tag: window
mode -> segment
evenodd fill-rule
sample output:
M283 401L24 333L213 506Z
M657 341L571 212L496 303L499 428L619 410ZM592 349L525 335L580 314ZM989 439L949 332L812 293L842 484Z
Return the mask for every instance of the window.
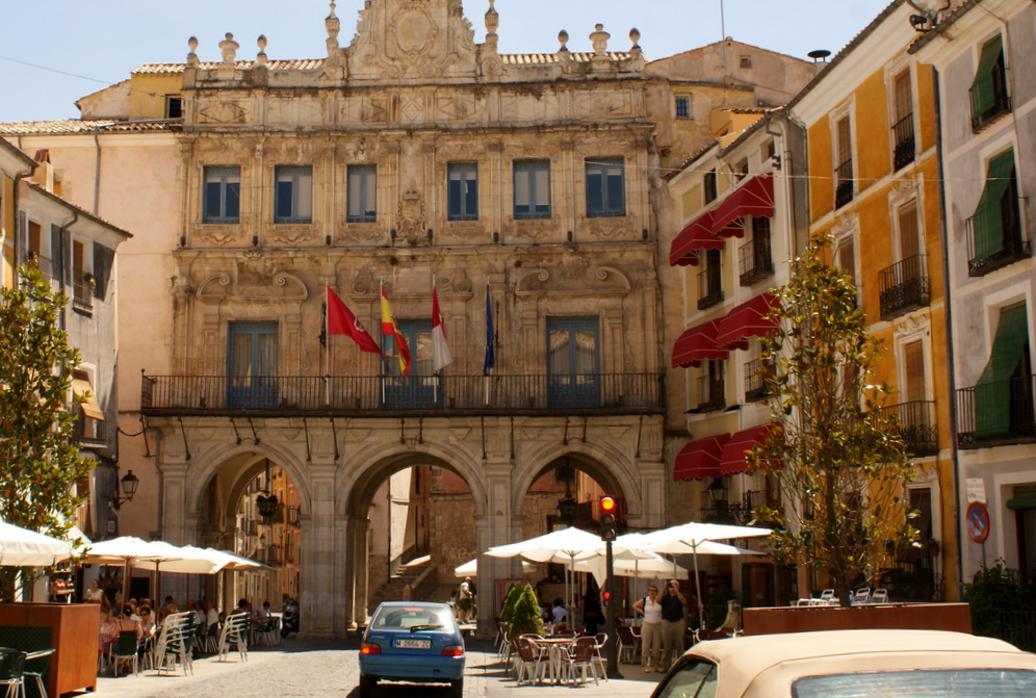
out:
M922 253L919 226L917 204L916 200L912 200L898 207L896 214L899 234L899 260L905 260L918 255Z
M850 202L853 198L854 192L851 134L851 126L849 117L845 116L836 123L836 139L838 163L835 173L836 188L835 193L835 208L839 208Z
M923 342L919 339L904 343L902 347L903 369L903 383L901 394L907 402L913 402L926 400L928 395Z
M599 405L601 396L600 369L601 365L599 319L595 316L578 317L547 317L547 328L548 405L553 408L591 407Z
M543 219L550 218L551 214L550 169L550 161L516 161L513 166L514 190L514 216L515 220Z
M716 170L712 169L705 174L703 178L704 196L704 203L707 205L716 199L718 195L717 184L717 177Z
M697 305L700 311L719 303L723 300L722 279L722 259L720 250L711 249L705 251L703 268L699 273L699 295Z
M275 170L276 190L275 213L275 223L300 224L307 224L312 222L312 168L308 166L277 166Z
M450 163L448 167L448 220L455 221L478 220L478 168L476 163Z
M893 132L894 149L893 153L894 169L898 170L915 160L915 138L913 118L913 104L911 75L909 67L893 78L894 121Z
M204 168L203 215L203 223L212 224L216 223L235 224L239 222L240 193L240 168L232 166L209 166Z
M88 312L92 309L92 302L93 288L95 281L90 271L90 266L87 258L89 249L81 240L73 240L72 244L73 296L73 309Z
M81 369L74 369L72 376L72 387L73 395L82 401L78 404L79 418L75 431L77 440L96 441L103 439L103 423L105 416L98 403L89 371Z
M894 213L898 238L894 243L897 262L879 272L879 300L882 319L891 319L902 312L925 306L930 302L930 284L927 274L923 243L919 228L919 220L916 200L911 200L896 208Z
M231 408L271 408L277 406L278 327L276 322L232 322L228 328L228 403Z
M688 120L692 118L691 104L691 100L690 96L684 95L679 95L675 97L675 118L682 120Z
M771 223L769 218L763 217L750 217L752 235L751 240L741 245L739 249L739 281L741 286L749 286L773 273L771 250Z
M749 56L741 56L739 60L739 65L741 69L752 69L752 58Z
M624 160L621 158L586 160L587 217L617 217L626 215L625 204Z
M409 319L411 320L397 320L397 326L407 345L412 360L408 377L401 375L397 347L393 335L382 334L382 347L386 360L383 365L386 374L383 396L386 406L397 408L431 408L441 403L443 395L439 388L439 377L434 373L432 327L431 320Z
M165 117L171 119L177 119L182 118L182 97L179 95L166 95L165 113Z
M989 360L974 390L975 435L982 438L999 438L1015 436L1032 436L1034 423L1032 380L1027 306L1024 302L1004 308L1000 311L998 324Z
M115 251L96 242L93 242L93 260L94 294L96 299L102 302L106 299L108 284L110 280L113 269ZM55 271L55 277L57 277L57 271Z
M1036 690L1036 672L1022 669L927 669L904 671L882 671L862 673L842 673L800 678L792 686L792 695L796 698L846 698L877 695L896 696L916 696L931 695L934 687L938 687L938 695L943 698L964 698L968 696L982 696L997 697L1033 695Z
M1028 241L1022 239L1018 186L1013 150L1008 150L990 160L987 168L986 183L975 212L968 222L969 262L969 272L971 276L981 276L1029 255Z
M663 686L656 690L658 698L682 698L692 696L696 698L713 698L716 694L718 677L715 665L706 660L695 657L689 657L684 660Z
M702 373L699 377L698 394L698 404L697 408L699 412L706 412L725 407L725 371L726 365L724 360L709 359L702 368Z
M853 236L847 235L836 243L834 260L835 266L842 270L850 276L854 285L859 286L858 280L856 274L856 264L855 241Z
M377 190L376 171L376 165L350 165L347 169L347 222L354 223L376 222L376 194Z
M749 167L747 158L744 158L733 165L732 169L733 179L735 184L740 182L747 178L749 171Z
M1002 38L999 34L984 45L981 52L977 72L969 90L971 105L972 128L977 131L1001 115L1010 111L1011 106L1007 88L1005 59Z

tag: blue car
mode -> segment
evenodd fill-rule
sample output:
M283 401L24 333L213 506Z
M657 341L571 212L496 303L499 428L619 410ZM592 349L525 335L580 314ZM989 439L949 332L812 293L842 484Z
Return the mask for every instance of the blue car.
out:
M379 680L450 684L452 696L462 696L465 659L464 640L450 608L446 604L404 601L382 603L376 610L364 634L359 655L361 698L372 696Z

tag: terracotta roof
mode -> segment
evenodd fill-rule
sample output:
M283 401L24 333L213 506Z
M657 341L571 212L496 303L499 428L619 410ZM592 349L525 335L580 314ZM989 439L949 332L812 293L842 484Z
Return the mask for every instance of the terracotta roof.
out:
M0 122L0 135L71 135L92 133L96 131L104 133L123 133L171 131L182 122L178 119L162 119L138 121L94 120L65 119L64 120L7 122Z
M520 54L501 54L501 59L505 64L512 65L556 64L560 62L558 53L524 53ZM590 62L596 55L592 52L569 52L573 62ZM610 61L616 62L628 60L632 55L628 52L607 52L607 56Z
M268 60L266 66L270 71L305 70L313 70L322 68L324 59L289 59L287 60ZM132 71L132 75L173 75L183 73L186 67L186 63L154 63L141 65ZM248 60L235 62L235 68L241 70L247 70L255 67L255 60ZM223 63L210 61L199 62L199 68L209 70L218 68Z

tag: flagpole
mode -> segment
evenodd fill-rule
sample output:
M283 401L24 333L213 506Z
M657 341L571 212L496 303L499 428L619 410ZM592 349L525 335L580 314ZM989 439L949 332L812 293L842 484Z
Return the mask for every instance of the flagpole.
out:
M324 330L325 342L325 374L324 378L325 386L325 404L330 406L331 402L330 397L330 372L331 336L329 332L329 319L330 311L329 302L330 298L329 283L325 283L325 305L324 320L325 326Z
M433 381L433 404L438 406L438 392L440 372L437 371ZM433 272L432 277L432 290L433 298L435 297L436 289L436 276ZM433 346L435 343L434 335L435 331L434 327L437 318L434 317L434 310L433 313L432 321L433 329ZM433 347L433 354L436 350Z

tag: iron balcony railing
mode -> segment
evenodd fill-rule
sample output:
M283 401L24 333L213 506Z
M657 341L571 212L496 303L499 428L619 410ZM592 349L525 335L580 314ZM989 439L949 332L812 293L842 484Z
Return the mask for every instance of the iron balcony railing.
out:
M898 170L915 161L916 141L914 127L913 114L911 113L901 118L892 128L895 145L893 155L894 169Z
M939 449L938 442L938 435L935 417L935 401L910 401L882 408L883 415L895 417L900 435L906 447L907 453L910 457L923 457L937 454Z
M748 286L772 274L773 266L770 241L769 237L759 237L752 240L740 246L738 251L739 263L739 282L741 286Z
M991 214L980 214L966 219L965 230L969 263L969 275L973 277L983 276L1022 259L1028 258L1031 252L1030 241L1022 238L1017 198L1005 204L1012 207L1005 216L1002 208L998 213L1002 216L1003 242L999 249L991 254L979 254L975 234L984 235L991 223L983 218Z
M1036 376L1025 375L1002 381L996 381L957 390L958 443L960 447L965 448L1025 442L1036 440L1036 408L1034 404L1034 384Z
M719 303L723 300L723 295L721 279L721 269L710 264L698 273L698 297L697 306L699 310L703 310L713 306Z
M772 364L765 359L760 358L744 363L744 377L745 399L749 401L757 401L765 398L769 395L768 380L772 372Z
M882 319L887 320L909 310L926 306L930 303L930 282L926 270L926 256L921 254L908 257L879 272L879 300Z
M839 165L835 171L836 179L835 202L835 209L839 208L849 203L854 198L853 163L853 159L848 159Z
M724 408L726 406L725 397L725 383L722 376L716 376L704 375L698 377L697 382L698 390L697 394L698 398L697 412L708 412Z
M626 373L618 374L509 375L379 376L276 376L249 378L218 376L142 376L141 409L145 415L209 415L306 416L463 415L539 414L658 413L664 409L663 375L651 373Z
M78 279L73 282L73 308L87 313L92 312L93 306L93 290L94 286L91 279L84 275L82 278Z

